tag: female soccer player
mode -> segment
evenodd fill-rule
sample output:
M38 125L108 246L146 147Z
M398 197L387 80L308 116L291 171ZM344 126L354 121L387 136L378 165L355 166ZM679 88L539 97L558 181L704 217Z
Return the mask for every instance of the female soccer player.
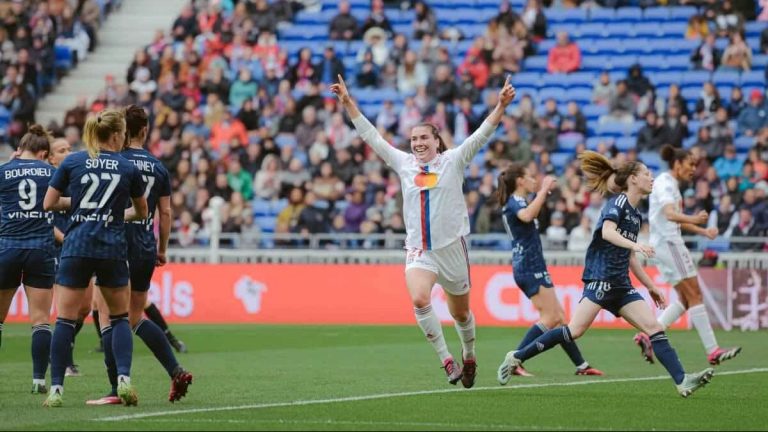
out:
M601 309L606 309L614 315L622 317L639 330L648 334L659 359L672 377L681 396L686 397L710 381L714 371L711 367L697 374L686 374L674 350L670 345L662 327L656 320L653 313L638 292L632 287L629 275L629 268L647 288L655 303L662 308L665 304L664 297L644 270L636 254L641 253L647 257L654 256L653 247L636 243L641 224L641 216L636 208L642 198L651 193L653 182L652 173L640 162L627 162L617 169L613 168L609 160L597 153L588 151L580 155L581 165L591 189L606 194L610 177L622 192L609 199L604 207L588 248L583 276L585 287L583 297L578 304L568 325L548 331L522 349L509 352L498 369L498 379L501 384L508 382L514 370L523 362L557 345L575 340L585 333Z
M91 281L86 289L85 298L79 309L73 340L73 347L72 354L67 361L67 367L65 372L65 376L70 377L77 377L81 375L78 367L75 363L73 357L75 340L83 326L85 319L91 311L93 284ZM48 161L54 168L59 168L64 159L71 153L71 147L68 141L62 138L52 140ZM69 216L67 211L53 212L54 235L56 240L57 260L61 252L61 245L63 242L65 234L69 225ZM64 196L69 196L67 192Z
M695 215L682 214L682 197L679 190L679 183L683 181L690 182L694 174L696 163L693 156L686 150L667 145L661 149L661 157L669 164L670 170L660 175L655 182L650 197L649 217L650 221L650 241L656 252L656 263L664 280L676 289L681 302L674 302L667 307L658 319L663 328L667 328L673 323L687 310L708 355L707 361L713 366L732 358L740 353L742 347L720 348L715 337L702 297L695 266L681 235L681 229L713 239L719 234L717 228L703 229L699 225L707 223L708 215L704 210ZM635 336L635 341L641 348L643 356L648 362L653 363L653 348L646 334L640 333Z
M55 272L55 252L53 228L49 213L43 209L43 198L54 169L45 162L50 150L51 136L39 125L32 125L20 141L18 156L0 167L0 207L2 211L0 218L0 344L2 332L2 324L6 317L17 288L23 283L29 306L32 329L33 393L47 393L45 377L48 368L51 340L51 333L49 321Z
M108 306L113 335L112 346L117 363L119 397L127 405L136 405L138 397L129 380L133 347L131 330L128 320L129 292L128 287L127 246L124 220L128 203L133 202L131 221L147 218L147 204L140 172L132 163L119 154L124 144L126 127L124 114L120 111L108 109L86 120L83 138L88 152L77 152L66 158L52 178L44 202L45 210L57 210L62 192L69 190L71 194L71 209L70 226L63 244L60 264L56 274L58 316L51 346L51 389L44 406L62 407L63 384L67 358L70 352L79 308L85 297L85 290L93 275Z
M140 337L166 370L171 379L171 388L168 401L175 402L185 396L189 385L192 381L192 375L180 366L164 333L154 322L143 318L152 276L156 265L161 266L166 263L166 253L171 226L170 187L170 176L163 164L142 147L148 132L148 117L144 109L131 104L125 111L127 129L126 146L121 155L133 163L140 171L143 184L143 196L147 199L148 215L145 219L126 223L127 251L130 276L130 299L129 320L135 334ZM106 319L102 318L101 331L108 376L113 390L106 396L86 403L90 405L121 404L117 392L117 366L111 347L111 343L113 330ZM154 218L156 209L159 213L159 247L154 235ZM99 301L100 317L107 315L106 305Z
M363 116L349 94L343 78L339 75L339 83L331 85L331 91L337 95L360 135L399 176L404 196L403 210L407 234L405 280L414 307L417 322L439 356L451 385L461 380L465 388L473 387L476 372L474 319L469 307L470 274L465 236L469 234L469 218L462 190L465 169L475 155L494 133L505 109L515 96L515 90L507 79L499 94L499 102L483 124L461 146L448 150L436 127L429 124L417 125L411 129L410 143L412 154L397 150L383 139L372 124ZM449 309L462 342L463 356L463 369L450 353L444 339L440 322L430 303L432 289L436 282L440 283L446 294Z
M540 320L530 328L518 346L519 350L548 330L565 325L565 314L554 292L552 282L545 263L538 228L537 216L546 202L547 196L556 184L556 179L551 176L544 177L540 188L530 205L525 198L535 192L536 180L529 170L520 164L514 163L499 175L497 195L502 208L504 225L512 241L513 258L512 263L515 281L519 287L535 306L540 315ZM603 375L602 371L593 368L584 360L576 343L572 341L562 344L563 348L576 367L576 375ZM531 376L522 366L515 369L514 373L523 376Z

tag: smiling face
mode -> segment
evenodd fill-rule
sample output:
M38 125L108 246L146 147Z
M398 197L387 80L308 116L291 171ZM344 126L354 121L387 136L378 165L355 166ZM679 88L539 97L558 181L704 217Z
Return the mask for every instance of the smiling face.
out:
M437 156L439 144L439 140L430 126L420 126L412 127L410 142L412 151L416 158L422 163L427 163Z

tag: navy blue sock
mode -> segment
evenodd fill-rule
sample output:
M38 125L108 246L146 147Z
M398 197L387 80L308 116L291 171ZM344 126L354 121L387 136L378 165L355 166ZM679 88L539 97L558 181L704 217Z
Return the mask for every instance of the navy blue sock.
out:
M532 326L529 329L520 343L516 349L520 350L529 344L534 340L549 330L548 328L541 323L537 323Z
M32 329L32 335L31 350L33 365L33 379L45 379L46 374L48 367L50 356L52 336L50 325L46 323L33 326Z
M0 322L0 347L2 347L2 337L3 323L5 322L1 321Z
M165 335L160 327L152 321L145 319L141 319L134 329L135 334L140 337L166 370L170 377L173 377L173 373L179 364Z
M130 377L132 359L133 343L132 334L127 313L118 315L110 315L110 321L112 328L112 349L117 368L117 372L118 376L122 375Z
M566 353L574 365L578 368L586 363L575 341L571 340L570 342L565 342L561 345L563 349Z
M51 368L51 385L58 385L63 386L65 372L67 365L65 364L70 354L72 341L74 336L76 321L63 318L57 318L55 328L52 337L50 350Z
M75 364L73 358L75 342L77 336L83 326L83 320L77 320L76 322L74 335L73 336L72 344L72 349L70 350L70 354L67 360L67 366L71 366Z
M656 356L672 377L676 384L681 384L685 376L685 372L675 351L668 342L668 339L664 331L662 331L649 336Z
M563 326L548 331L530 343L522 349L517 351L515 357L521 361L525 361L555 346L572 340L570 332L567 326Z
M101 329L101 339L103 343L104 353L104 360L108 377L111 387L111 395L117 395L117 368L113 354L112 343L112 326L108 326Z

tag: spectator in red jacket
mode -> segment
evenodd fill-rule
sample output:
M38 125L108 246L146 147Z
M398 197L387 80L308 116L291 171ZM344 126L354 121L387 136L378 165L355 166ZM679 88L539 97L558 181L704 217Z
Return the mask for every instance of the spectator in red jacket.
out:
M248 143L248 139L247 132L242 122L236 118L233 118L231 111L227 109L221 122L214 124L211 129L211 144L213 149L217 150L225 143L230 144L234 138L236 139L242 147Z
M559 32L557 35L557 46L553 47L549 52L547 69L549 73L568 73L576 71L580 68L581 58L580 50L577 44L570 41L567 32Z

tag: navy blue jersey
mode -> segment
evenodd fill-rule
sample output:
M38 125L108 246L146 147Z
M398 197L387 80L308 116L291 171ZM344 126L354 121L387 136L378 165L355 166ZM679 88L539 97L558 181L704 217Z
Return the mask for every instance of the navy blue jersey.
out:
M606 281L621 287L631 287L629 276L629 265L631 250L617 246L607 241L602 238L602 228L605 221L609 220L617 223L617 231L626 239L636 242L641 225L642 217L638 210L632 207L629 203L626 195L622 193L610 198L603 208L599 221L594 231L592 240L587 251L583 276L583 281Z
M503 210L503 219L505 227L511 239L513 254L512 262L515 273L526 274L540 273L546 271L546 266L543 254L542 245L538 229L538 222L535 218L530 222L524 222L518 218L518 214L521 210L526 208L528 204L524 198L518 196L512 195L509 199Z
M0 167L0 205L2 212L0 219L0 248L35 249L40 249L53 252L54 248L52 213L44 211L43 202L49 183L55 169L48 164L39 160L15 159Z
M127 259L127 245L125 232L124 213L131 197L136 198L141 197L144 191L139 171L132 163L116 152L102 151L98 158L90 158L86 151L70 154L62 163L50 182L50 186L61 192L69 190L71 197L70 223L60 257L82 257L121 260Z
M70 217L68 211L60 211L56 212L53 212L53 226L63 233L66 233L70 222ZM61 244L56 243L57 254L60 254L61 250ZM70 197L70 193L67 191L60 196L64 197Z
M153 257L156 253L156 240L154 234L154 216L160 197L168 197L171 193L170 176L167 170L160 161L155 158L147 150L130 148L123 151L122 155L133 163L140 170L143 187L143 192L148 204L148 219L127 223L126 232L128 244L128 259L147 259Z

